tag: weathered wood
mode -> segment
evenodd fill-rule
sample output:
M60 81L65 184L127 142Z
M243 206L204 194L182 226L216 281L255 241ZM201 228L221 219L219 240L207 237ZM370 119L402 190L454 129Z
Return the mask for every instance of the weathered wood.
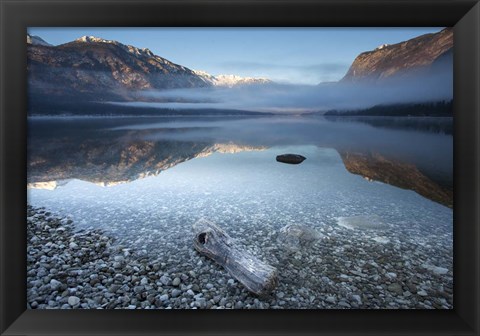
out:
M194 234L195 234L193 241L195 249L213 260L222 266L235 278L241 283L250 291L258 295L265 295L272 291L278 284L277 269L263 262L249 252L237 246L234 241L226 232L216 225L208 220L202 219L193 225Z
M276 161L289 164L299 164L303 162L306 158L304 156L297 154L284 154L276 156Z

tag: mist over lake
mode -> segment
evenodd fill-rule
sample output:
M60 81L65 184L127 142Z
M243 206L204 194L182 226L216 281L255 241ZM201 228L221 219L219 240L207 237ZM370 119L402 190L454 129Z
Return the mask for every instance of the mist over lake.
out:
M146 108L187 109L213 108L220 109L232 109L291 114L305 112L326 111L336 109L360 109L376 105L389 104L437 101L453 99L453 84L452 69L446 66L433 75L420 77L415 80L410 78L392 80L388 85L372 83L324 83L317 85L301 85L273 83L233 87L216 87L163 90L151 90L138 92L139 101L127 102L111 102L111 104Z

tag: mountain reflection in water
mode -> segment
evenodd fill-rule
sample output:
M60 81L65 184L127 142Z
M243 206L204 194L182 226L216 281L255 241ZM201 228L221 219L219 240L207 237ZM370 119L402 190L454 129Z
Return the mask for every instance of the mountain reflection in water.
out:
M387 183L401 188L413 190L425 197L449 207L453 205L453 153L452 118L443 118L327 117L299 117L273 116L269 117L226 117L70 118L30 118L28 122L28 182L30 187L52 189L70 179L79 179L106 186L127 182L153 175L186 161L218 152L223 153L262 150L275 146L304 145L333 148L338 151L348 171L363 176L368 179Z

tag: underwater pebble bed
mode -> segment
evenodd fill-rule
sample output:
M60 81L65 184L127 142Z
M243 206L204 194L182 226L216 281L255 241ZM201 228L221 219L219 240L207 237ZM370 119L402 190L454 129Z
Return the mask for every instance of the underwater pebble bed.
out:
M55 190L29 190L28 239L28 290L27 295L29 308L133 308L154 309L158 308L313 309L451 309L453 305L453 265L452 210L428 200L413 192L366 180L346 171L337 151L311 146L297 146L288 148L273 148L265 151L230 154L214 154L205 158L191 160L152 177L109 188L103 188L87 182L74 180ZM196 252L193 247L192 224L204 217L223 228L238 244L278 270L279 285L268 297L259 297L250 293L220 266ZM280 228L290 224L302 224L322 234L319 239L294 249L286 247L279 237ZM308 159L299 166L285 165L270 159L283 151L303 154Z

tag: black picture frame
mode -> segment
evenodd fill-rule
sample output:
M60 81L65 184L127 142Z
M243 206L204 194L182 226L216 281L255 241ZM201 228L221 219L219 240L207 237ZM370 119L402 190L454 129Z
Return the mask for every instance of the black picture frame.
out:
M0 125L1 129L0 222L1 255L0 266L0 335L198 335L291 335L336 334L373 335L377 334L446 335L479 335L479 276L479 168L480 24L480 3L470 0L403 0L293 1L218 1L214 0L184 1L144 1L124 0L114 1L0 0L1 48L1 104ZM30 26L216 26L220 27L233 26L277 27L288 26L454 26L454 280L454 309L446 311L351 310L225 311L98 311L26 310L26 110L26 29Z

